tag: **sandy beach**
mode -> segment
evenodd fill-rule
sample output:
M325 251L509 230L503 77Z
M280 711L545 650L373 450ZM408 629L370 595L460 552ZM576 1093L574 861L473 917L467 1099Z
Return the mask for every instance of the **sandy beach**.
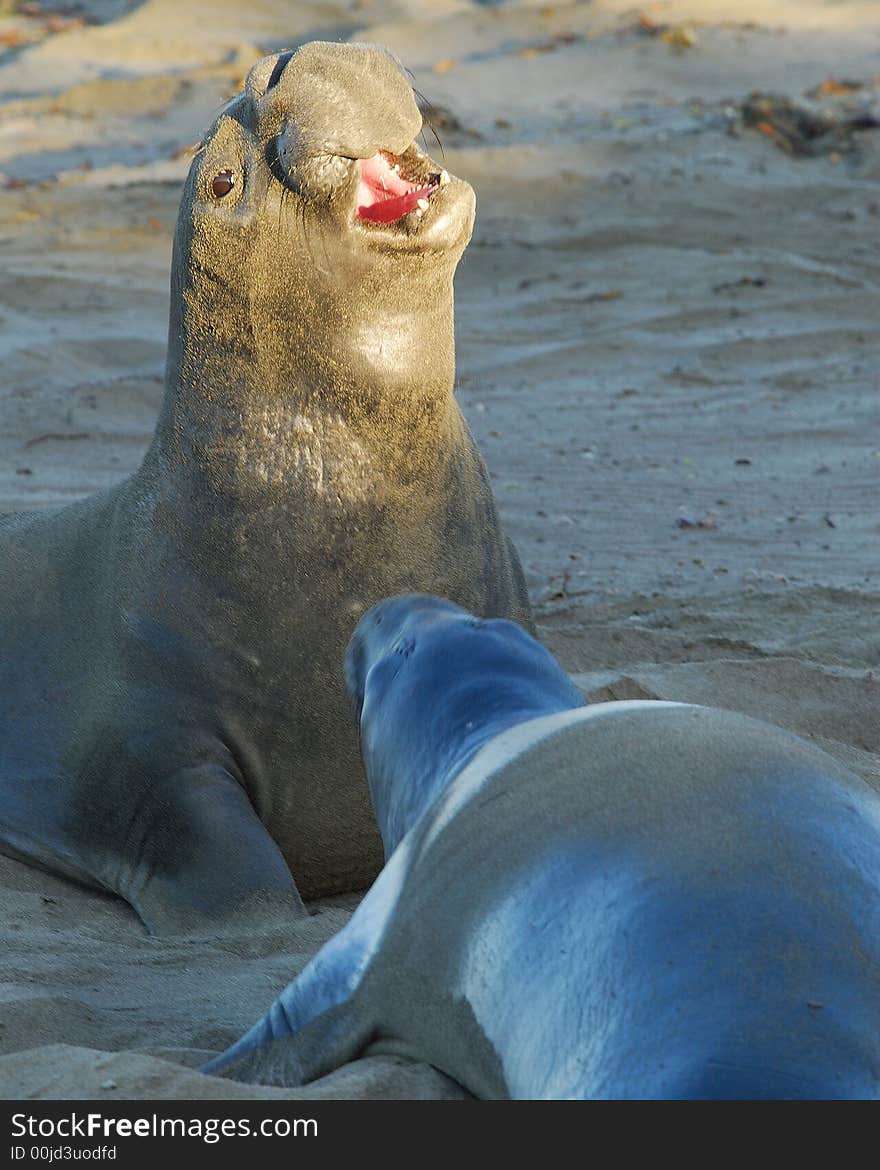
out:
M481 5L467 0L325 3L90 0L80 5L0 4L0 512L55 507L113 483L137 467L152 433L162 391L172 230L194 143L258 57L312 39L380 41L399 55L431 109L425 147L477 190L477 224L456 280L458 399L488 464L505 527L520 551L542 638L590 699L667 698L719 705L769 719L818 742L880 790L880 365L877 245L880 238L880 10L875 3L712 0ZM308 920L173 940L150 938L125 904L0 857L0 1098L459 1098L463 1090L432 1068L385 1056L356 1062L303 1090L260 1089L204 1077L193 1068L236 1038L351 914L356 894L320 903Z

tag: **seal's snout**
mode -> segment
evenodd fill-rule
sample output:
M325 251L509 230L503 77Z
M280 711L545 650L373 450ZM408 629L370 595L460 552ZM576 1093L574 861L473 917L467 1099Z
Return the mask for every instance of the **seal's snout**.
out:
M417 148L416 143L423 120L408 77L394 55L378 45L312 42L297 49L265 58L253 67L246 83L246 100L273 176L284 186L312 200L313 208L323 203L329 214L361 228L360 243L381 249L422 248L449 249L467 241L473 220L473 193L467 184L454 178Z
M416 644L411 634L413 627L425 631L436 623L467 617L466 612L452 602L442 598L426 594L391 596L372 606L361 618L351 636L345 656L344 671L347 690L356 718L360 719L363 710L369 674L384 657L408 658Z

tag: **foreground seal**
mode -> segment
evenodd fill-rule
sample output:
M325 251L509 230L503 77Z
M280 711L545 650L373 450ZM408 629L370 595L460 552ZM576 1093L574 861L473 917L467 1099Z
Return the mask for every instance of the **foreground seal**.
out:
M824 752L780 729L732 712L669 702L616 702L587 707L549 654L511 622L480 620L434 597L383 601L360 621L349 647L346 673L360 716L365 765L390 860L345 928L327 944L246 1036L204 1070L247 1080L299 1085L363 1054L396 1053L431 1063L481 1098L702 1098L873 1097L880 1091L880 799Z
M454 401L453 273L473 228L474 192L420 154L412 143L422 121L405 75L386 51L369 46L315 43L260 61L202 142L186 182L175 236L166 393L154 440L139 472L118 487L52 514L17 516L0 521L0 849L124 896L152 930L183 928L265 898L300 907L291 872L303 897L365 886L380 868L381 854L339 667L352 626L372 602L400 590L437 590L484 614L529 618L520 566L500 527L486 470Z

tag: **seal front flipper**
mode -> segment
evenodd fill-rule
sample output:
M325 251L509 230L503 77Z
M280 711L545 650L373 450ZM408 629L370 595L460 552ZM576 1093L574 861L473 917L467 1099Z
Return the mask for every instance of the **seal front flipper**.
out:
M323 1013L297 1033L272 1040L215 1069L214 1063L205 1066L201 1071L228 1079L249 1083L286 1087L300 1087L328 1074L363 1055L374 1035L375 1027L367 1014L367 1008L356 997Z
M139 808L123 852L124 864L114 886L138 913L151 934L202 929L214 923L270 907L298 916L306 913L284 857L258 817L241 785L222 766L206 764L176 771L153 789Z
M410 843L404 842L395 852L347 924L319 951L296 979L278 997L262 1018L231 1047L203 1067L202 1072L250 1082L295 1086L312 1080L359 1056L374 1038L375 1023L361 1007L358 993L392 919L410 863Z

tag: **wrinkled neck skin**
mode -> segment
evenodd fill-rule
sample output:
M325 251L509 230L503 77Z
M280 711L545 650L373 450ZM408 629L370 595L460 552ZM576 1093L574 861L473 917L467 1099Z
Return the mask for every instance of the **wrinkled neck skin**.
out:
M175 261L165 398L157 432L158 451L176 475L183 471L218 492L237 497L263 488L294 487L328 459L322 479L346 478L339 462L361 454L353 476L373 478L367 463L381 467L382 476L411 478L414 468L408 457L443 441L452 421L454 369L452 267L443 257L421 280L399 270L390 258L367 264L349 253L316 221L295 237L279 214L280 189L270 190L265 219L282 237L271 265L276 269L246 288L237 270L218 271L193 242L188 264ZM318 265L322 281L302 279Z
M453 274L473 228L474 200L469 185L444 173L414 147L421 120L408 80L389 54L373 46L314 43L295 52L265 58L252 69L244 91L221 112L194 159L182 198L174 244L166 392L151 459L179 482L260 507L265 491L306 487L319 496L365 498L386 479L409 483L436 475L430 455L461 422L454 399ZM366 222L360 215L367 166L373 191L382 194L406 171L418 171L427 185L423 206L395 222ZM215 184L218 175L231 177L226 189Z

